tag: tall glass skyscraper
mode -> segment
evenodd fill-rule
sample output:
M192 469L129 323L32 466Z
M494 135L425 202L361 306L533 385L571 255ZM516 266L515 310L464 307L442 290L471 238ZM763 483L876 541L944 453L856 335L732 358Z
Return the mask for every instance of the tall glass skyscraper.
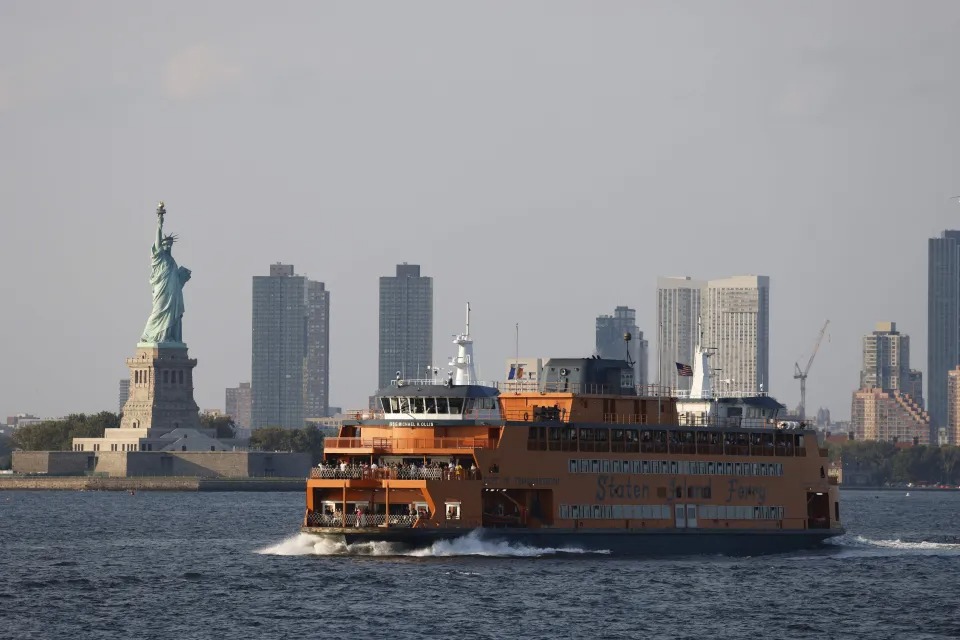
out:
M960 363L960 230L945 230L940 238L929 238L928 305L928 333L927 400L931 423L931 442L936 443L937 428L947 426L947 373Z
M432 277L420 276L420 266L403 263L396 266L396 276L381 276L379 287L379 364L378 388L388 387L399 371L402 378L410 379L425 378L427 367L434 366L432 350L433 330L433 296Z
M322 282L316 282L295 274L293 265L271 264L269 276L253 276L253 293L251 427L277 426L289 428L303 428L306 418L327 416L329 401L329 293Z

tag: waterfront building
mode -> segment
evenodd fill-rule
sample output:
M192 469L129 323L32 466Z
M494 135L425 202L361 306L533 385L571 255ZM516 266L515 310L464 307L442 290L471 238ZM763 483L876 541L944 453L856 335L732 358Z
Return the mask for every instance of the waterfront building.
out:
M237 388L227 388L225 394L225 413L232 418L235 425L244 429L249 429L251 424L251 413L252 399L251 382L240 383Z
M302 428L307 417L323 417L327 412L329 386L329 312L330 296L323 283L310 280L304 276L295 274L293 265L277 263L270 266L270 275L253 277L252 368L250 428L277 426L289 428Z
M128 398L129 398L130 386L130 378L119 380L118 407L118 412L122 412Z
M678 376L677 362L692 366L698 338L697 329L701 311L701 294L706 282L684 277L657 277L658 355L658 370L656 383L668 389L690 390L692 378L688 376Z
M926 411L909 395L902 392L873 388L854 391L851 412L851 428L857 440L866 440L920 444L925 445L930 443L930 418Z
M614 311L613 315L601 315L596 318L596 330L595 334L596 354L602 358L613 359L630 359L634 367L634 379L636 384L641 387L645 387L648 383L647 373L648 369L648 342L643 338L643 333L636 324L636 310L625 306L617 306ZM626 343L625 336L628 332L632 338Z
M379 343L378 388L388 387L398 374L405 379L425 378L427 369L434 366L432 349L433 331L433 277L421 276L420 265L403 263L396 266L396 276L381 276L379 283Z
M862 368L860 374L860 388L852 394L851 427L858 440L875 440L893 442L914 442L925 444L931 442L930 415L923 409L922 378L921 372L910 369L910 345L909 336L898 332L894 322L881 322L876 324L875 332L862 337Z
M753 394L770 391L769 376L769 276L746 275L708 281L701 295L701 308L704 337L702 347L715 350L709 364L716 373L721 393L734 393Z
M956 367L948 372L947 383L947 419L943 434L945 442L939 442L939 444L948 444L956 446L960 446L960 364Z
M910 368L910 336L897 332L896 322L878 322L874 332L863 337L862 364L860 375L860 389L877 388L890 391L900 391L909 395L922 407L924 405L922 389L922 372Z
M931 420L932 438L938 428L947 424L947 373L960 363L960 230L945 230L939 238L931 238L928 242L928 307L927 390L928 406Z
M20 413L13 416L8 416L6 424L13 429L43 422L44 419L28 413Z

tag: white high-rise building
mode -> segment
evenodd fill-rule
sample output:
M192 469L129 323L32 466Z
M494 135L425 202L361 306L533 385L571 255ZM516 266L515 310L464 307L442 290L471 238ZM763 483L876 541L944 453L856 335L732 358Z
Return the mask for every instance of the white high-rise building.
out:
M713 390L716 394L769 392L769 277L752 275L705 281L682 277L661 277L657 279L659 381L667 389L690 390L692 377L679 375L679 365L692 367L698 342L710 355L708 363L713 372ZM703 333L702 342L698 333L698 319Z
M701 294L706 282L684 277L658 277L657 282L658 347L657 359L659 371L655 382L668 389L690 390L691 377L678 376L677 363L692 365L697 338L698 317L701 312Z
M701 305L703 317L704 348L716 350L709 360L714 373L714 391L720 394L769 392L769 276L746 275L708 281L702 293Z

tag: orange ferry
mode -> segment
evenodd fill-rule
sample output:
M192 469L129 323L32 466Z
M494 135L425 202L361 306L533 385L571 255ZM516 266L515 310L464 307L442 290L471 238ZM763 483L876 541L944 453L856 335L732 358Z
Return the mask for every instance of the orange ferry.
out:
M497 385L474 380L468 306L467 332L454 338L459 351L446 380L398 380L377 395L377 409L356 412L325 445L324 459L307 480L304 532L351 543L381 541L417 548L477 531L483 536L545 547L566 547L640 555L717 553L754 555L811 547L842 533L837 482L827 474L828 458L814 431L801 424L777 421L783 406L767 395L716 397L710 393L706 353L698 347L694 368L694 390L685 397L660 395L659 390L637 392L630 362L597 358L549 359L535 382L517 380Z

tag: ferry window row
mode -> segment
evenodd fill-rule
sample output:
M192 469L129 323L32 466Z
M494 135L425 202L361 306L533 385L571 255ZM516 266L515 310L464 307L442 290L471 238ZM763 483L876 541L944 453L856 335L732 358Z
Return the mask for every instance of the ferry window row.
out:
M654 460L569 459L568 473L606 473L651 474L708 475L762 476L783 476L783 463L756 463L742 462Z
M667 505L616 505L607 504L601 505L593 504L573 505L559 504L559 518L564 519L630 519L645 520L660 519L667 520L672 519L671 507ZM698 506L701 519L710 520L782 520L784 516L784 506L755 506L709 505L703 504Z
M782 520L784 516L784 506L744 506L722 505L699 505L700 519L735 519L774 520Z
M760 431L753 433L742 431L731 432L703 430L629 429L597 427L553 426L533 426L528 428L528 449L547 451L675 453L715 455L755 455L784 456L805 455L804 435L799 433Z
M381 397L379 402L384 413L403 414L445 414L460 415L467 411L499 411L498 403L496 397L468 398L424 397Z
M572 505L560 504L559 509L559 517L565 519L570 518L579 519L672 519L671 507L667 505Z

